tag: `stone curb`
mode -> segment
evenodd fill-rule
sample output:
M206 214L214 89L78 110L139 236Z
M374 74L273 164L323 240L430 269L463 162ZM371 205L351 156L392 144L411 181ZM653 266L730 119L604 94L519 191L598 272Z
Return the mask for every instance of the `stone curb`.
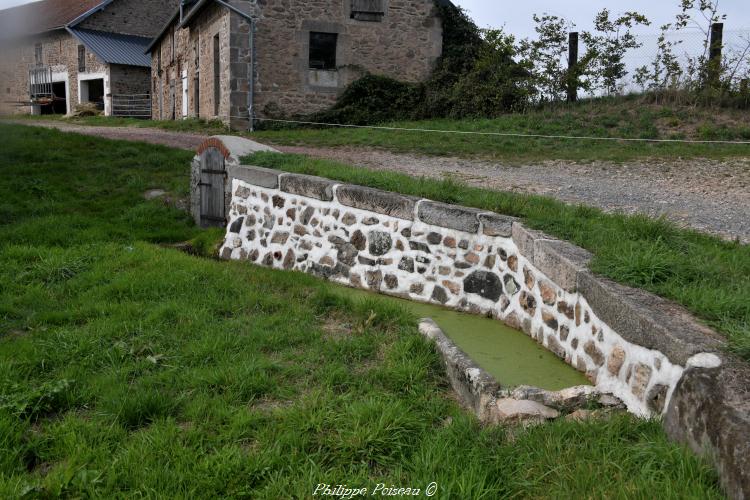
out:
M534 261L534 251L536 241L543 240L552 240L553 238L540 231L528 229L521 222L513 222L512 227L511 236L519 251L523 256L533 263Z
M485 371L475 364L471 358L467 355L451 341L434 321L428 318L419 320L419 331L426 337L434 342L443 359L448 377L452 387L459 396L463 404L472 410L483 423L490 420L488 406L495 401L496 395L501 389L497 381Z
M279 182L280 190L290 194L294 194L323 201L333 201L333 187L338 184L333 181L320 177L297 174L285 173L282 172L279 177Z
M730 498L739 499L750 498L750 368L740 360L730 359L718 368L688 368L674 390L664 421L664 428L670 438L687 444L693 451L706 457L713 462L719 473L722 485Z
M607 279L596 276L587 270L577 274L577 290L585 297L595 314L626 340L646 348L660 351L673 363L685 366L690 358L696 354L721 352L726 343L720 336L707 327L697 322L688 311L676 304L648 292L624 286Z
M591 253L577 246L565 241L546 239L536 239L533 244L533 264L559 286L571 293L575 293L577 289L577 281L579 273L588 271L592 257Z
M243 166L231 166L227 168L228 175L230 179L236 179L258 186L271 189L278 189L280 172L276 170L261 167L241 165Z
M340 204L350 207L365 210L406 220L413 220L415 208L419 198L402 195L395 193L372 188L348 184L341 184L336 187L336 197Z
M519 219L513 217L487 212L478 215L479 222L482 224L482 233L487 236L496 237L511 237L512 233L512 227L513 223L518 223Z
M483 213L481 210L465 207L426 200L421 200L418 205L417 212L418 219L424 223L437 226L444 228L476 234L480 228L479 215Z

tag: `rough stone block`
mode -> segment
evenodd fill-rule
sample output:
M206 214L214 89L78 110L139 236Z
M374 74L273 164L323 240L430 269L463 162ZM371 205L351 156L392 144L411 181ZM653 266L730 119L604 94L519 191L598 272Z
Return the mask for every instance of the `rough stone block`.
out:
M529 229L519 222L513 222L512 225L511 235L514 242L518 248L519 252L530 261L534 262L534 252L535 242L538 240L551 240L552 238L544 233L543 232Z
M339 202L343 205L373 212L406 220L413 220L414 216L414 209L417 202L418 198L411 197L361 186L349 185L340 185L336 190L336 195Z
M333 188L336 183L330 180L319 177L296 174L282 174L280 177L280 189L285 192L323 201L333 201Z
M479 295L494 302L498 301L503 292L501 279L495 274L487 271L475 271L464 280L464 288L465 292Z
M228 168L228 175L230 179L236 179L254 185L271 189L277 189L279 184L279 178L280 172L275 170L261 167L249 166L242 165Z
M560 413L556 410L534 401L528 400L517 400L510 398L503 398L496 401L496 422L532 422L543 421L559 417Z
M642 290L627 287L597 276L589 271L578 273L577 290L586 298L595 314L617 333L630 342L646 348L660 351L673 363L685 366L689 358L696 354L706 352L720 352L725 343L724 339L711 329L699 323L684 309L678 305Z
M705 456L714 463L718 471L722 485L730 498L750 498L750 368L742 361L726 359L723 366L716 368L690 368L686 370L672 395L663 423L666 432L672 439L688 444L695 452Z
M512 225L514 222L518 222L518 218L492 213L483 213L478 216L483 228L483 234L488 236L497 237L512 237Z
M418 216L421 221L427 224L435 225L441 227L471 233L477 233L479 226L479 221L478 217L481 211L475 209L429 201L424 201L419 204L418 212Z
M534 265L560 287L569 292L575 292L577 284L577 276L579 272L586 271L593 255L583 249L565 241L538 239L534 241L533 260Z

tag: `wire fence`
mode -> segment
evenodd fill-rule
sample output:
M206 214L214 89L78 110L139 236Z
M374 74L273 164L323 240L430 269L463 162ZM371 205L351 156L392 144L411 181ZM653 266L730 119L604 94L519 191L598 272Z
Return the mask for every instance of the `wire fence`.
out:
M628 51L623 59L626 75L619 83L622 93L639 92L647 89L648 82L639 82L637 76L640 68L653 72L655 63L663 62L664 53L660 46L669 48L679 67L680 72L675 83L684 83L687 79L696 77L695 73L700 70L696 66L702 61L707 61L709 56L710 40L709 35L698 29L687 28L682 30L659 33L648 32L635 34L640 47ZM723 30L721 70L724 81L734 90L740 90L742 83L750 78L750 28L732 28ZM583 51L587 48L582 43Z

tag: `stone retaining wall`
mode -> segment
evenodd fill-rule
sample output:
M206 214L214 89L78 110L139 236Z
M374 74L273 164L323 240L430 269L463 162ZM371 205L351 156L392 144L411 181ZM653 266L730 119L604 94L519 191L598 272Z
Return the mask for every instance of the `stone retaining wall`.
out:
M524 226L519 220L467 207L449 205L303 175L292 174L256 167L230 166L227 189L228 225L221 258L243 260L270 267L305 272L342 284L493 317L525 332L565 361L585 373L601 393L614 393L635 415L663 416L667 433L714 460L728 494L745 499L750 491L750 371L745 363L724 352L725 341L676 304L640 290L629 288L592 274L588 267L591 256L580 248Z
M468 208L432 202L358 186L338 184L330 180L247 167L232 180L228 235L221 251L222 258L248 260L269 267L308 272L337 283L494 317L526 333L586 375L598 389L614 394L625 402L631 412L641 415L662 414L686 366L700 362L705 357L718 364L718 358L709 352L718 350L720 342L698 325L692 333L683 324L677 340L668 327L654 336L642 328L644 320L619 297L614 305L608 287L617 287L585 271L590 256L581 249L530 230L512 218ZM697 341L688 345L679 341L691 333ZM614 328L604 317L615 320Z

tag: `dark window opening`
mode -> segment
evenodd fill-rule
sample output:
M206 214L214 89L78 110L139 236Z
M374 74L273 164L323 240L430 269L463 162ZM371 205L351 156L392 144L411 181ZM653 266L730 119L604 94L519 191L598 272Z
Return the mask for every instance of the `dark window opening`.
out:
M309 69L328 70L336 70L336 57L337 41L338 35L334 33L330 33L310 32L309 65Z
M86 53L85 46L83 45L78 45L78 71L81 72L85 72L86 70Z
M219 36L218 34L214 36L213 43L213 50L214 56L213 61L214 83L213 81L214 89L214 115L217 116L219 115L221 95L220 82L220 47Z
M171 33L171 51L170 62L174 63L175 59L176 47L176 34L174 28L173 29Z
M41 43L37 43L36 45L35 43L35 64L38 65L42 65L43 63L43 48Z
M200 118L200 85L199 78L197 75L194 80L194 111L195 117Z
M383 20L385 13L385 0L351 0L351 18L356 20L370 22L380 22Z
M10 88L6 88L6 94L11 94L11 90Z

